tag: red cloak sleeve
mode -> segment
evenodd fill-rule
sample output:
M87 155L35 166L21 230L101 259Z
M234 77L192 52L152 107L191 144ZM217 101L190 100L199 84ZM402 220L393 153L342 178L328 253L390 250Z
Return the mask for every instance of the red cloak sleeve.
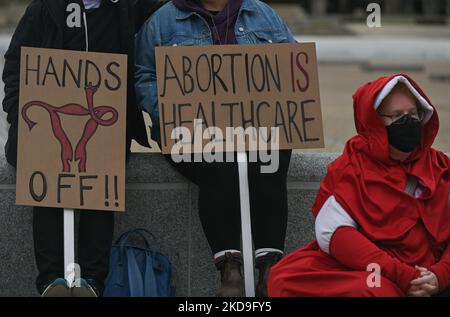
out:
M366 271L369 264L374 263L378 264L381 269L381 275L387 278L393 282L406 294L412 284L409 283L420 275L419 271L391 256L386 252L379 248L356 229L352 227L341 227L335 231L331 239L330 246L330 255L344 265L352 269L362 271Z

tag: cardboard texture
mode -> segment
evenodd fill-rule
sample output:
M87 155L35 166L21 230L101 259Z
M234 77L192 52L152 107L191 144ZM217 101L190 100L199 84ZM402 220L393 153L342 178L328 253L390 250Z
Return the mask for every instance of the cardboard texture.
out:
M261 128L278 128L279 149L320 148L324 146L315 43L293 44L244 45L156 47L157 80L162 152L170 155L174 145L200 143L200 147L184 148L191 152L202 152L208 143L224 143L215 151L227 151L227 145L233 141L226 137L226 127ZM184 127L189 129L189 137L183 134L172 135L174 128ZM257 145L258 149L266 143L270 149L270 134L265 134L266 138L260 138ZM222 133L218 135L206 130L211 127L219 127ZM255 150L246 143L246 149Z
M115 211L125 211L125 160L127 69L127 56L123 55L34 48L23 47L21 52L18 159L17 174L16 203L22 205Z

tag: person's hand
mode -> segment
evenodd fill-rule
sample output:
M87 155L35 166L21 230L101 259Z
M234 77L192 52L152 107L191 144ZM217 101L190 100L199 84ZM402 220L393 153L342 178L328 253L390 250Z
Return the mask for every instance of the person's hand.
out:
M407 296L414 297L429 297L439 292L439 283L437 278L435 274L427 269L422 267L417 266L415 267L420 273L420 277L412 281L411 282L411 286L407 293Z

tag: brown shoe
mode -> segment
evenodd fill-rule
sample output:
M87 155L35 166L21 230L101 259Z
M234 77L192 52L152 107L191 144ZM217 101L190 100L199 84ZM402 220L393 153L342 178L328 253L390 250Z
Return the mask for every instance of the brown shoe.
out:
M216 267L220 270L221 276L221 286L218 290L216 294L217 297L244 297L244 281L241 269L242 267L242 256L239 254L233 254L228 252L223 256L216 260Z
M255 262L256 262L255 266L259 271L259 277L258 282L255 293L256 297L268 297L267 290L267 284L269 277L270 271L273 266L282 259L283 255L277 252L271 252L263 256L256 258Z

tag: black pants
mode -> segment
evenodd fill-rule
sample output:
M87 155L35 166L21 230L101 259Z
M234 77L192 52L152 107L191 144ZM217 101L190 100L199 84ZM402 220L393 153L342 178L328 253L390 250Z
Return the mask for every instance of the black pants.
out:
M168 154L166 157L169 161L180 173L199 186L199 210L201 223L213 254L229 249L240 250L241 233L238 163L216 162L212 163L200 162L187 162L175 163ZM272 174L260 173L261 162L248 163L248 171L252 227L252 232L255 249L266 248L284 249L288 213L287 198L287 188L286 179L292 151L280 151L280 165L278 171Z
M110 252L112 243L114 226L114 212L92 211L82 210L80 214L78 233L78 263L81 268L81 275L83 278L96 280L101 285L104 281L108 273ZM64 245L63 210L57 208L33 207L33 230L35 254L36 262L39 273L36 282L36 287L41 294L45 285L57 278L64 278Z

